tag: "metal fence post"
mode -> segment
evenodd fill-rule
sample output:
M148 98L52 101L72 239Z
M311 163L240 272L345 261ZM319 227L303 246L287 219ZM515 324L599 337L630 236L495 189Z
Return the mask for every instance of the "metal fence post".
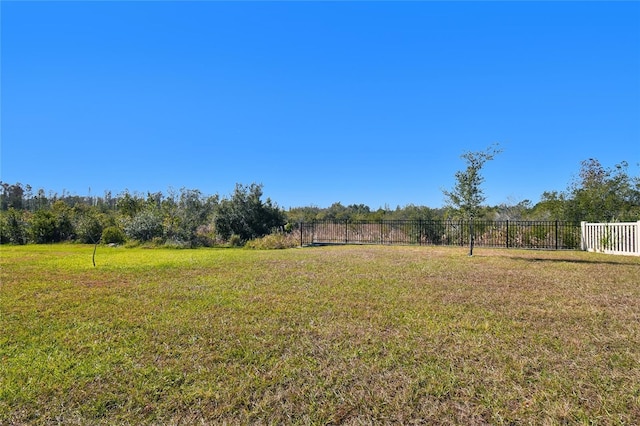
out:
M348 219L345 219L345 244L348 244Z
M506 248L509 248L509 220L506 220Z

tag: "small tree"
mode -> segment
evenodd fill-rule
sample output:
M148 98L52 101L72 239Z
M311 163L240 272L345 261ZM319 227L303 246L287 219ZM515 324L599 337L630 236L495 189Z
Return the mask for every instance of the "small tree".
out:
M76 213L77 221L75 227L78 240L86 244L96 244L100 239L104 228L103 221L103 215L99 213L98 209L93 207L77 206Z
M447 204L459 210L463 217L469 220L470 242L470 248L469 255L472 256L474 243L473 221L477 216L480 210L481 204L486 200L480 185L484 182L484 178L481 174L482 168L486 162L493 159L501 150L496 143L483 151L473 152L465 152L460 156L465 160L467 165L466 170L455 172L456 183L452 191L443 190Z

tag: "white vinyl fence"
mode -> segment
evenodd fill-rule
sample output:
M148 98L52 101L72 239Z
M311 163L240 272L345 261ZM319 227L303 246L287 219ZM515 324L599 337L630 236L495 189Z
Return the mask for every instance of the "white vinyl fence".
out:
M610 254L633 255L640 256L640 221L636 222L624 223L593 223L581 222L581 244L583 250Z

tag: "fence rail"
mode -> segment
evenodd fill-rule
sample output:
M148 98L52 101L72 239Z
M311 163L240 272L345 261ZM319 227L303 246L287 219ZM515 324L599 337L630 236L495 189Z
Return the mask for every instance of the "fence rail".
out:
M593 223L581 222L581 248L584 250L612 254L633 255L640 256L640 221L636 222L620 223Z
M579 223L559 221L494 221L415 220L347 221L319 221L299 223L301 245L338 244L378 244L401 245L450 245L464 246L469 244L472 235L475 246L486 247L521 248L563 250L581 249L581 228Z

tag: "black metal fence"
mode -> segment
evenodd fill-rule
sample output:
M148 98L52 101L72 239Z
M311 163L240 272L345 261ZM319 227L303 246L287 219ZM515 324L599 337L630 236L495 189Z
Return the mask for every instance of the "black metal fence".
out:
M519 221L447 220L384 220L382 221L319 221L299 223L301 245L344 244L432 245L464 246L469 244L472 235L475 246L486 247L519 248L562 250L580 249L580 223L557 221Z

